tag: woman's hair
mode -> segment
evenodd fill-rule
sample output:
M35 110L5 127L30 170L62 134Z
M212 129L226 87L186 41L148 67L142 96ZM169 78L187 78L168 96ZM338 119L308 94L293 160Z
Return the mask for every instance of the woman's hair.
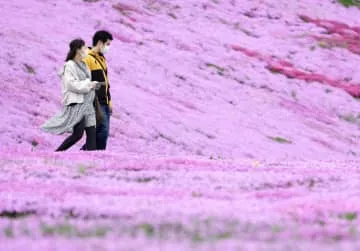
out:
M74 59L75 55L76 57L77 50L82 48L85 44L84 40L80 39L75 39L70 42L69 47L70 49L67 55L66 60L67 61Z

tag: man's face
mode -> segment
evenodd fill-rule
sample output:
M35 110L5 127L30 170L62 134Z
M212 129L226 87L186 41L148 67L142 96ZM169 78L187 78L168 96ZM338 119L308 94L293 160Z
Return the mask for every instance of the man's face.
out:
M108 40L105 42L100 41L100 48L102 49L106 47L109 47L110 46L112 41L110 40Z
M101 43L100 50L102 54L106 54L109 50L111 42L111 40L107 40L105 43L101 41Z
M106 46L110 46L112 41L111 40L107 40L104 44Z

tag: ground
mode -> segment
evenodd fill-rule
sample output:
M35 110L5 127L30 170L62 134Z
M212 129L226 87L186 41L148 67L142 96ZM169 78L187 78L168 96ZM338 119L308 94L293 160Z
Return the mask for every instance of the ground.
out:
M151 1L83 1L77 0L61 1L30 0L1 2L0 44L1 111L0 138L0 250L285 250L359 250L360 178L359 166L360 74L356 67L359 63L360 13L357 6L345 7L337 1L300 0L295 2L266 0L262 1ZM81 141L67 153L53 153L66 135L54 136L41 131L40 125L61 109L60 83L57 73L63 63L71 39L82 36L91 46L91 36L98 29L109 29L115 36L108 56L111 89L114 107L108 149L104 152L80 152Z

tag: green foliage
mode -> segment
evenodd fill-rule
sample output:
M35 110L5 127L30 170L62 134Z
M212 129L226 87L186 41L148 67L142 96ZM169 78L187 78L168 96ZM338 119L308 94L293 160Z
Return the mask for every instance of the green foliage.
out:
M13 238L14 237L13 228L12 226L9 226L4 229L5 236L9 238Z
M202 193L194 191L192 193L192 197L198 197L196 198L201 197L202 197Z
M269 137L270 139L276 142L284 144L292 144L292 141L289 140L278 136L274 137Z
M332 47L331 44L327 43L329 42L323 41L319 41L318 44L318 46L322 48L329 49Z
M357 213L355 212L349 212L347 213L346 213L340 216L342 217L339 218L342 218L348 221L353 221L357 219Z
M151 237L154 235L155 230L154 226L148 223L143 223L145 224L142 224L139 226L141 230L143 230L145 232L146 236Z
M355 0L339 0L337 1L346 7L355 6L360 6L360 2Z
M31 145L34 147L38 146L39 145L39 141L38 143L35 139L31 141Z
M221 76L225 75L224 74L225 68L219 66L215 64L210 63L206 63L206 66L210 68L215 68L217 70L217 74Z
M86 174L86 167L84 165L80 164L78 168L78 170L79 174Z
M97 226L89 229L81 230L76 227L76 226L66 222L59 224L53 225L41 224L41 229L44 236L53 236L57 235L69 238L74 237L86 238L99 237L105 237L108 232L112 229L108 227Z
M157 179L156 177L138 177L140 178L136 178L136 182L141 183L148 183L154 180L158 180Z
M168 13L169 16L176 20L177 18L177 16L173 13Z
M33 215L36 213L33 211L22 211L24 212L18 211L0 211L0 218L17 219L22 218Z
M355 124L357 121L357 117L356 117L352 114L348 114L344 115L341 115L340 118L350 123L351 123Z
M26 69L26 71L30 74L36 74L36 73L35 69L31 66L25 63L24 65Z

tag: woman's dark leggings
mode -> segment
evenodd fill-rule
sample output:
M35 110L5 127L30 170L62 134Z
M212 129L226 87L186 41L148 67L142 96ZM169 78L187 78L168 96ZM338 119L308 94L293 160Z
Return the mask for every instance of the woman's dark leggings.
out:
M86 142L85 146L83 150L89 150L87 151L96 150L96 130L95 126L87 127L85 128L85 118L83 118L79 123L74 126L72 135L71 135L65 139L63 143L55 150L58 151L64 151L68 149L76 143L82 138L85 129L86 132Z

